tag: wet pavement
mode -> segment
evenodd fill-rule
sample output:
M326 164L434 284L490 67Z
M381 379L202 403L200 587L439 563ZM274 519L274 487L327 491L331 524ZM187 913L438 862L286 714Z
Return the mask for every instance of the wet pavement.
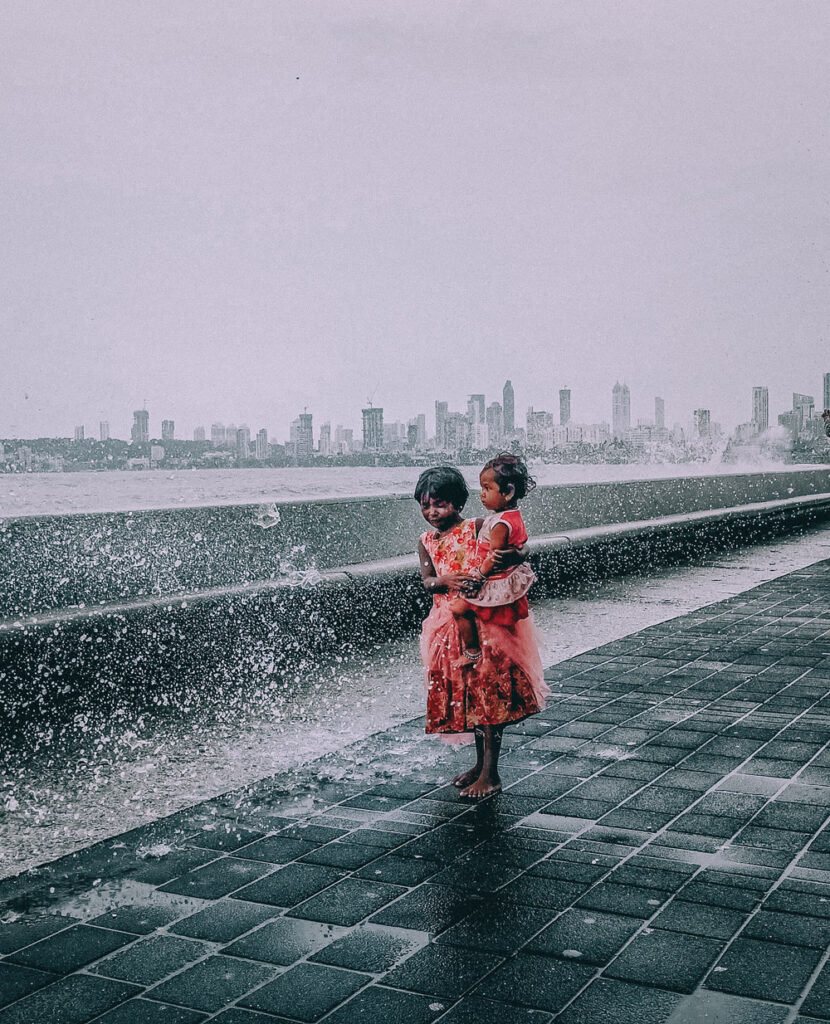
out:
M826 560L563 661L547 672L554 694L547 711L505 734L503 794L475 806L461 801L447 779L470 755L470 748L446 747L424 758L423 720L401 724L283 776L261 781L0 883L0 1024L140 1024L215 1021L226 1024L418 1022L529 1024L800 1024L830 1018L830 563Z

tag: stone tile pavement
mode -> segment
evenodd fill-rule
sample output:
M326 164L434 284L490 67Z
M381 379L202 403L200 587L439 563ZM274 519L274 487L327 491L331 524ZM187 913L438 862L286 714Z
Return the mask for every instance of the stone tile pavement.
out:
M830 562L823 561L730 599L616 641L553 667L547 674L555 693L548 710L507 733L503 763L504 794L478 805L465 804L446 779L470 751L430 745L431 757L420 756L422 722L409 723L324 759L290 780L270 779L92 847L0 885L0 1024L197 1024L274 1024L281 1021L544 1024L801 1024L830 1018Z

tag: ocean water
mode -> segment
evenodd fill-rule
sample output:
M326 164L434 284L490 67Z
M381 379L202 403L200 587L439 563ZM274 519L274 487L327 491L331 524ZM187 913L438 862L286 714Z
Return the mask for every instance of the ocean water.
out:
M0 517L257 503L394 494L412 495L421 467L297 467L281 468L157 471L0 474ZM545 485L742 473L798 468L773 461L744 465L714 463L586 465L531 464L531 471L538 484ZM469 483L478 486L478 468L460 467Z

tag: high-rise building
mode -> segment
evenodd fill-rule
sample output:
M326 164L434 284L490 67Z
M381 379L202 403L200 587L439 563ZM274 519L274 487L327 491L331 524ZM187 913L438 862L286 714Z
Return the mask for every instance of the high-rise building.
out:
M441 401L435 401L435 416L436 430L435 434L436 448L442 451L446 446L446 431L445 426L448 415L448 403Z
M560 416L559 421L562 426L569 424L571 419L571 391L567 387L559 390L559 404Z
M655 397L655 427L661 430L665 429L665 403L663 397Z
M763 386L755 386L752 391L752 421L755 426L756 433L761 433L767 430L769 426L769 392L767 387Z
M298 459L307 460L312 458L314 448L313 437L312 414L304 412L298 416L299 423L297 427L296 444L296 454Z
M131 439L133 443L145 444L149 442L149 412L145 409L134 411L134 420L131 432Z
M264 461L268 459L268 436L266 428L262 428L257 433L255 447L255 456L257 461Z
M504 435L504 429L503 412L501 404L497 402L493 402L487 408L486 420L488 429L489 443L492 445L497 445L501 443Z
M225 444L226 434L226 430L225 425L219 422L216 422L211 425L211 444L215 447L220 447Z
M172 442L174 439L175 430L174 421L166 419L162 421L162 442Z
M415 416L416 434L416 447L423 449L426 445L426 413L420 413Z
M83 425L79 425L74 427L74 437L75 441L83 441L85 438L85 429Z
M205 426L199 426L194 429L193 438L194 442L201 442L205 441L206 435Z
M612 431L614 439L620 439L625 437L630 428L630 391L627 385L616 382L612 392Z
M467 416L461 413L454 412L447 415L444 426L445 439L443 447L447 451L457 452L469 446L469 422Z
M327 456L331 454L331 422L325 422L320 429L318 449L321 456Z
M482 394L473 394L469 396L467 406L467 414L472 424L479 423L484 423L486 418L485 407L485 396Z
M103 442L110 439L110 427L108 421L99 421L99 440Z
M363 424L363 444L364 450L373 451L378 451L382 449L384 436L383 421L383 409L379 407L370 407L362 410Z
M250 452L250 429L247 425L243 424L236 431L236 448L237 456L241 459L245 459L249 458Z
M503 400L502 404L503 408L504 437L509 440L515 434L515 416L514 391L511 380L507 380L503 388Z
M700 438L708 438L711 434L711 429L710 410L702 408L694 410L694 431L696 436Z
M797 393L793 393L793 405L792 409L796 419L798 432L803 431L807 423L813 418L814 408L814 400L813 396Z
M830 409L830 373L825 373L823 376L823 409L825 410Z

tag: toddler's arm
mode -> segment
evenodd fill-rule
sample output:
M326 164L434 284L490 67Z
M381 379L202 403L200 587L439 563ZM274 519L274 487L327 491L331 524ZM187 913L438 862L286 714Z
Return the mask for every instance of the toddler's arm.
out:
M503 553L511 548L508 542L509 532L508 526L504 522L499 522L493 528L490 535L488 555L478 568L482 576L487 577L499 569L497 562L503 560Z

